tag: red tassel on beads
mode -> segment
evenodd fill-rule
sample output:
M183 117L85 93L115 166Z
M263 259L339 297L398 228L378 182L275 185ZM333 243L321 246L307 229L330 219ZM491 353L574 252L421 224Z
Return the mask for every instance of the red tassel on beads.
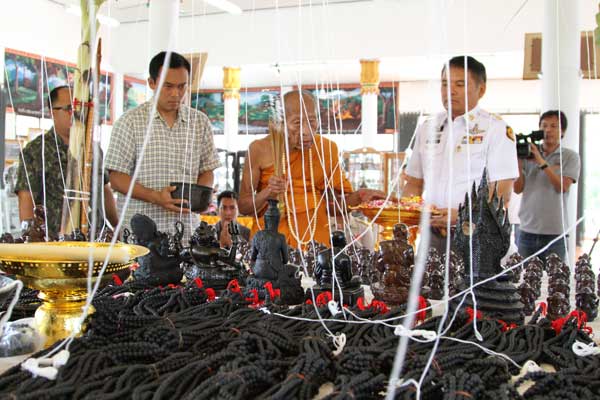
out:
M426 300L423 296L419 296L418 299L418 311L415 318L417 323L425 321L426 317L426 312L427 304Z
M194 279L194 282L198 288L202 288L203 286L203 280L202 282L201 278L198 277Z
M227 286L227 289L232 292L241 294L241 289L237 280L238 279L234 279L230 281Z
M246 301L252 303L248 306L255 308L258 308L264 305L264 302L259 300L258 290L256 289L250 289L251 297L246 297L245 299Z
M540 302L538 305L538 309L541 309L541 314L544 316L548 315L547 314L547 304L544 302Z
M483 318L483 314L479 309L476 314L475 316L474 309L470 307L468 307L467 306L466 311L469 316L469 320L468 318L467 324L472 322L475 317L476 317L477 320L481 320Z
M266 282L263 286L268 292L271 300L273 300L278 297L280 297L280 289L273 289L273 287L272 282Z
M365 304L366 300L365 301L364 297L359 297L357 300L357 307L362 311L364 311L370 306Z
M356 304L359 309L363 311L367 310L368 309L373 309L377 311L382 314L384 314L388 312L389 311L389 307L383 301L373 300L370 304L366 304L366 301L364 297L359 297Z
M592 329L586 326L587 320L587 316L585 312L579 310L575 310L566 316L562 318L557 318L556 320L552 321L551 325L554 330L556 334L559 334L564 326L565 323L572 318L575 318L577 322L577 328L589 333L591 333Z
M517 327L517 324L513 323L509 324L504 321L500 319L497 319L498 323L500 323L502 327L501 330L503 332L513 329Z
M316 299L317 306L321 307L327 305L329 301L333 300L332 293L329 291L325 291L318 295Z
M114 274L112 274L112 279L115 285L120 286L124 285L121 279L118 275Z
M206 288L205 290L206 296L207 294L208 301L214 301L216 297L216 293L214 289L212 288Z

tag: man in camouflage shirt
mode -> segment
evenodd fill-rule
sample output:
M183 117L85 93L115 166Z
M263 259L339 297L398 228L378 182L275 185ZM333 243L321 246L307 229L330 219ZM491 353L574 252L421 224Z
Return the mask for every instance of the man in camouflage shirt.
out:
M60 229L63 203L64 187L67 171L67 158L70 128L72 123L72 108L70 95L71 91L67 85L52 89L49 100L54 126L44 134L39 136L28 144L23 150L17 174L17 182L15 186L15 192L18 196L20 221L30 222L34 216L34 206L39 205L45 206L46 212L48 234L58 233ZM113 195L109 185L107 175L103 174L98 181L103 182L105 215L113 227L117 225L118 219Z

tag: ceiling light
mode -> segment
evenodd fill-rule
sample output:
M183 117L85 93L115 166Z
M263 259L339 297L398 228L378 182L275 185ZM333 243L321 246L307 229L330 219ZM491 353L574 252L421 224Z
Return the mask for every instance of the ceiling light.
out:
M120 22L116 19L112 17L107 16L100 14L96 14L97 19L101 24L106 26L115 28L119 26ZM66 12L74 15L81 16L81 9L79 6L71 5L66 7Z
M240 7L228 0L204 0L205 2L206 3L214 7L231 14L238 15L242 14L242 10Z

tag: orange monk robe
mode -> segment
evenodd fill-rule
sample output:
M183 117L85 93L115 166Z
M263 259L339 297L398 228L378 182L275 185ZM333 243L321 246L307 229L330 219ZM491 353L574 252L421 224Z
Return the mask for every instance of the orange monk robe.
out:
M286 170L288 177L291 171L291 186L288 180L287 198L290 220L288 225L288 215L287 210L283 211L279 226L279 232L285 235L289 246L297 247L298 243L290 231L290 224L294 233L304 242L311 239L311 234L314 228L314 240L329 246L331 233L329 223L327 208L327 198L323 196L326 186L338 192L342 192L342 186L345 194L353 192L351 184L347 179L339 163L337 146L334 142L315 134L315 142L312 147L312 162L317 204L316 208L312 193L311 176L308 150L304 150L304 154L299 150L290 151L289 162L289 172L286 161ZM272 165L261 170L257 191L258 193L267 186L269 178L275 173ZM261 217L259 223L255 219L253 224L252 235L263 226L264 221ZM330 207L330 214L333 215L333 211ZM316 221L313 220L316 214Z

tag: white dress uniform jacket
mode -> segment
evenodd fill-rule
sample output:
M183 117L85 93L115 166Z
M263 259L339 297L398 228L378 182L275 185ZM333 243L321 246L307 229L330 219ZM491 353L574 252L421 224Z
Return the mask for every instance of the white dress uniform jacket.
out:
M452 122L446 111L430 118L417 128L414 147L406 171L408 175L424 180L424 191L423 196L426 202L441 208L457 208L464 200L466 192L471 189L473 182L479 183L485 167L487 169L489 182L518 178L518 163L513 132L500 117L476 107Z

